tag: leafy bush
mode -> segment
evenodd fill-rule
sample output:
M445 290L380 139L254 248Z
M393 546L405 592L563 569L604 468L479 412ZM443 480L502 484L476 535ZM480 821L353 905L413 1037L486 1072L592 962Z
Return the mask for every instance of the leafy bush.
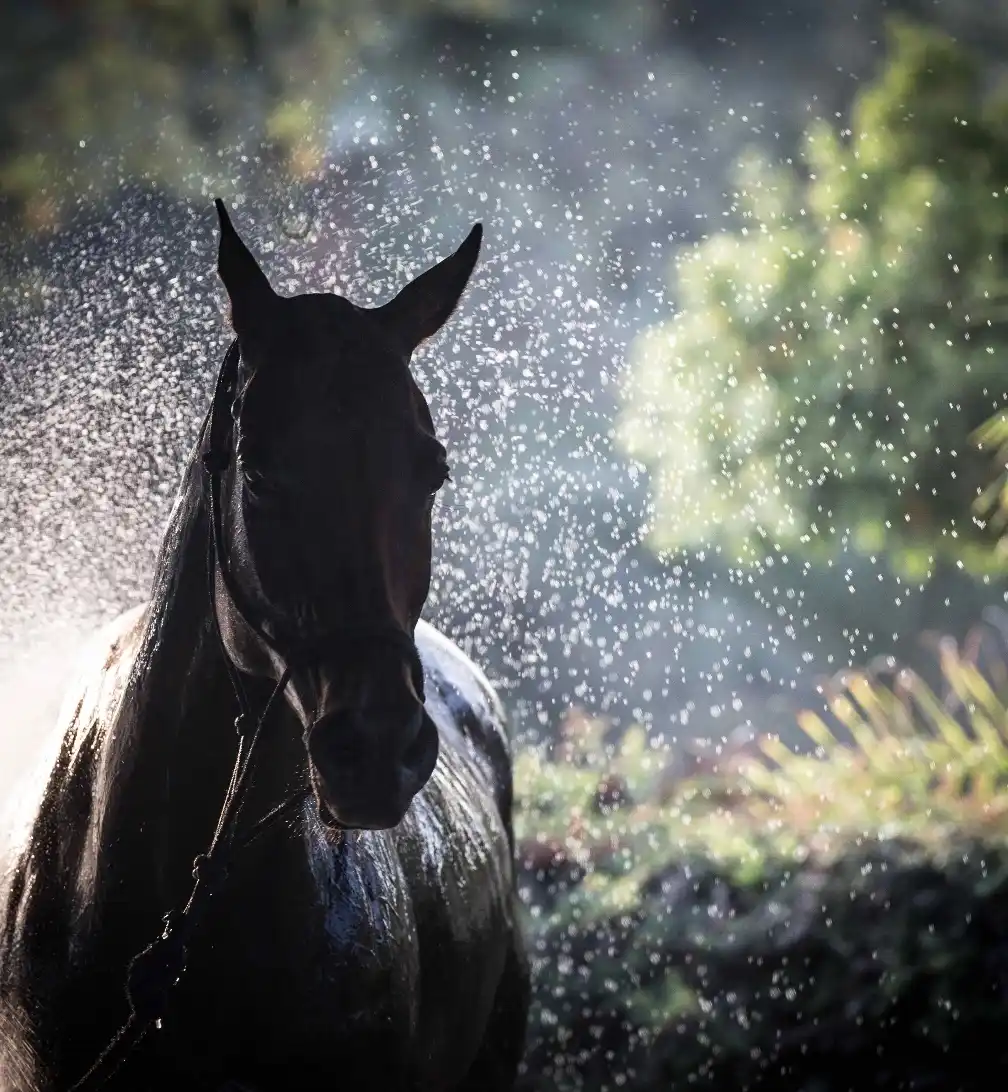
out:
M527 1089L749 1087L841 1089L848 1087L974 1087L955 1073L966 1062L987 1069L1008 1063L1008 1046L995 1030L1008 1016L1008 718L1002 689L965 654L946 642L940 655L948 693L937 695L907 671L886 682L860 672L840 681L829 705L835 728L811 714L801 720L813 752L795 756L770 738L703 756L691 772L677 771L638 729L607 745L603 722L572 714L554 754L535 750L520 756L517 769L523 894L537 982L525 1081ZM841 724L852 742L837 741Z
M1008 540L1005 536L1008 525L1008 413L996 414L981 425L974 434L974 440L980 449L994 450L997 469L996 477L979 495L974 502L974 510L979 518L988 522L992 532L998 536L996 551L1002 559L1008 556Z
M1008 328L1008 84L992 89L980 63L955 41L933 30L895 21L885 67L857 94L846 126L817 120L807 131L799 164L775 165L755 153L740 164L732 208L738 226L679 253L675 268L678 313L637 341L631 362L619 434L628 453L648 465L655 494L654 545L674 551L715 542L740 559L763 558L769 547L918 551L986 568L998 531L979 518L971 503L987 482L988 467L970 439L972 432L1007 404L1004 359Z

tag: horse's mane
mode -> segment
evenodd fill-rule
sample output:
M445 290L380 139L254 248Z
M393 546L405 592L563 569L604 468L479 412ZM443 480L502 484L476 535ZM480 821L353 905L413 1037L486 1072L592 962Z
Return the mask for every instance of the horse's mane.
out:
M139 757L158 768L174 745L179 713L184 701L179 682L188 678L189 668L209 633L207 570L208 520L202 494L200 444L198 440L188 457L156 561L145 622L132 667L113 717L98 776L92 844L96 849L104 843L103 830L109 830L114 839L116 820L134 813L135 799L122 790ZM144 784L143 795L149 808L153 792L164 786L163 779ZM141 729L145 735L142 743L137 737Z
M32 1043L31 1033L26 1021L19 1011L6 1004L0 998L0 1092L42 1092L45 1083L42 1079L43 1068Z
M107 645L97 664L98 675L85 681L76 715L69 718L60 751L34 817L33 832L15 860L10 884L0 883L0 984L4 985L4 962L15 953L18 905L24 897L44 900L54 916L53 923L61 933L75 918L78 928L96 908L93 903L97 870L103 867L102 844L119 837L136 811L136 794L154 794L164 781L144 775L140 787L128 776L142 750L142 761L157 763L173 745L180 701L179 684L197 652L207 617L206 558L208 524L202 500L198 443L190 452L157 558L150 596L136 640L136 653L118 700L109 707L109 691L101 685L112 663ZM18 999L0 997L0 1092L41 1092L49 1087L28 1016ZM88 835L67 811L84 805L89 808ZM73 870L69 874L40 856L45 846ZM143 744L136 736L143 730Z
M126 719L133 730L147 712L142 706L150 706L159 696L150 694L150 687L164 681L164 670L159 668L165 652L174 648L173 636L181 629L190 629L206 608L206 555L208 523L202 500L198 443L189 454L156 561L145 627L126 688L119 716ZM128 749L133 744L132 733L119 731L117 740Z

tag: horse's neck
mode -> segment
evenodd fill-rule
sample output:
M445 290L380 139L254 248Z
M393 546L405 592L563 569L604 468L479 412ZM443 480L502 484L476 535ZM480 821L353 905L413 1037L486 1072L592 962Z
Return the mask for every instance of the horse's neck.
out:
M117 877L112 889L128 881L128 869L144 868L158 893L175 899L179 885L188 881L194 855L204 850L212 834L237 749L237 737L233 726L238 707L214 624L207 575L208 523L201 496L197 461L189 465L165 538L157 566L146 629L127 691L109 740L102 846L104 855ZM268 760L257 763L257 786L267 797L278 793L291 776L294 757L267 745Z

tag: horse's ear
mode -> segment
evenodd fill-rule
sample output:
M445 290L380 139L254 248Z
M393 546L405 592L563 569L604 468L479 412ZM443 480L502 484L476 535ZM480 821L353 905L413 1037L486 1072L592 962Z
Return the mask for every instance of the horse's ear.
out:
M220 224L220 237L218 255L218 272L228 294L231 306L232 323L239 338L262 319L264 311L276 298L267 278L251 253L236 231L222 200L218 198L214 201Z
M482 225L477 223L455 253L422 274L403 288L392 300L376 309L377 313L410 352L419 344L436 333L453 313L474 269L479 253L482 237Z

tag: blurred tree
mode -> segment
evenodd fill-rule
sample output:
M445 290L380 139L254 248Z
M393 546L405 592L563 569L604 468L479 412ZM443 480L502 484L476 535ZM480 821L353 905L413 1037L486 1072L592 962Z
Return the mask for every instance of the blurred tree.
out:
M681 252L675 264L680 310L669 322L646 333L634 348L618 431L626 451L650 469L655 505L652 541L661 551L717 543L740 559L759 560L775 547L889 549L897 554L986 562L999 532L979 517L973 503L993 475L972 437L975 429L1008 403L1008 94L991 87L973 56L940 32L897 20L890 24L886 67L855 97L847 129L819 121L807 131L800 163L774 166L754 154L741 163L733 207L739 226Z
M209 185L229 190L230 149L261 154L297 176L311 171L320 162L320 111L346 75L347 65L365 30L378 24L364 0L332 5L319 0L202 0L197 5L179 0L52 0L48 3L5 5L0 22L8 48L1 85L8 107L0 127L0 191L7 200L9 219L30 228L51 227L80 196L98 199L124 181L159 184L185 195Z
M328 138L328 114L368 52L410 21L440 15L478 24L492 18L516 18L530 7L526 0L202 0L12 0L0 7L0 32L5 43L0 85L6 108L0 119L0 210L6 229L51 229L83 199L98 201L122 183L152 184L181 195L228 192L239 184L243 164L254 160L260 173L279 171L284 178L309 178L321 167Z

